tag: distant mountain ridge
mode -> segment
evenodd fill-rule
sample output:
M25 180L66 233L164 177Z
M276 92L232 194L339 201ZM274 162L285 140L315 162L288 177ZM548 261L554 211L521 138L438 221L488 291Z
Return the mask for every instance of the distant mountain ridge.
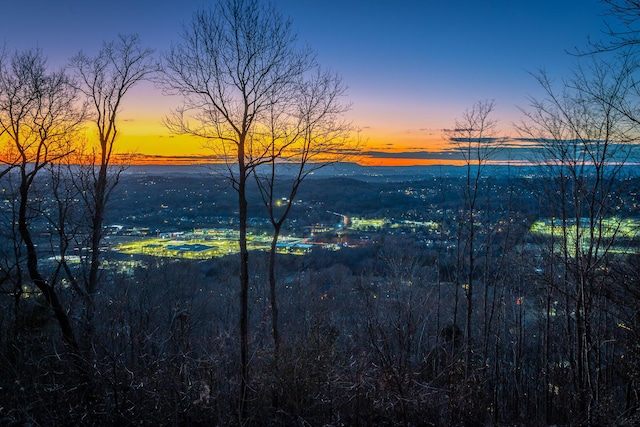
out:
M365 166L354 163L345 162L328 165L312 172L306 179L324 179L334 177L354 178L361 181L380 182L402 182L443 177L457 177L464 176L467 172L466 166L442 165L398 166ZM225 165L217 164L200 164L196 165L134 165L126 168L125 175L151 175L192 176L196 175L207 176L227 176L228 171ZM518 176L535 175L540 172L537 166L525 165L486 165L485 175L492 176ZM281 164L277 173L282 177L291 176L295 171L295 165ZM640 172L640 168L634 163L627 166L629 174L635 175Z

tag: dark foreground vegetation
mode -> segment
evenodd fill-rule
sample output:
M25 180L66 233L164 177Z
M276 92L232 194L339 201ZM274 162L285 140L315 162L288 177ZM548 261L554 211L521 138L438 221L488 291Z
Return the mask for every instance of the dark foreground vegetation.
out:
M488 209L478 209L474 257L465 254L470 240L464 199L447 195L461 190L464 176L388 184L359 181L313 180L307 183L316 200L302 206L296 222L309 217L309 205L340 205L352 196L348 187L359 183L366 196L383 201L358 208L363 217L378 217L381 208L414 220L431 218L445 226L429 232L399 228L344 232L342 239L353 246L332 252L318 248L303 256L279 254L276 272L281 343L276 353L272 337L267 252L251 253L249 394L241 407L239 395L239 299L237 254L202 262L140 257L135 264L107 252L100 279L102 284L94 301L96 322L90 336L83 332L76 352L63 341L57 321L40 291L19 275L21 264L3 266L0 320L0 403L3 425L18 425L296 425L635 425L638 421L638 378L640 366L638 326L640 257L636 254L582 252L579 259L553 248L553 237L529 234L529 224L557 207L540 204L535 188L551 187L555 180L540 178L509 178L504 171L478 183L478 197ZM122 180L111 219L139 218L137 204L120 204L121 195L135 193L137 200L159 196L151 182L164 181L162 203L183 206L207 178L135 175ZM48 280L57 280L61 302L75 329L83 331L85 305L53 261L43 261ZM615 211L628 218L634 211L637 178L620 180L610 187L621 203ZM593 244L611 246L613 238L601 236ZM40 235L40 247L53 240L49 234ZM224 185L211 198L224 201ZM343 193L330 190L339 181L345 185ZM173 183L188 191L172 192ZM219 219L234 212L221 209ZM82 263L69 267L80 273ZM10 240L4 240L6 250L13 247ZM470 300L469 281L475 285ZM329 232L324 240L338 238ZM587 178L583 188L595 183Z

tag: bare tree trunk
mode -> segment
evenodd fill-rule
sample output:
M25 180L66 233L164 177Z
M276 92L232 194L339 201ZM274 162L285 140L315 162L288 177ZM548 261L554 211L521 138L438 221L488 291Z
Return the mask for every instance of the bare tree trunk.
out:
M246 171L241 166L239 174L240 175L238 187L239 215L239 235L240 257L240 361L241 365L240 400L239 404L240 408L239 414L241 423L246 419L248 411L248 355L249 351L248 347L249 315L248 299L249 289L249 256L247 244L247 211L246 188ZM243 161L238 164L244 165Z
M39 270L38 263L38 255L28 226L27 213L27 206L29 195L29 189L33 178L26 174L23 167L21 171L21 183L19 192L20 202L19 200L18 230L26 248L27 256L27 270L32 281L41 292L52 309L55 317L60 327L64 341L69 347L73 354L77 354L78 346L69 317L62 305L55 290L42 276Z
M85 177L81 177L79 187L90 215L90 242L86 243L89 248L89 271L80 293L84 301L84 340L90 348L92 344L95 326L95 296L100 286L101 247L105 212L110 193L118 182L119 172L110 178L109 172L112 167L112 156L118 133L118 117L124 97L131 88L141 81L146 79L156 68L151 49L141 48L138 35L120 35L116 41L104 43L98 55L90 57L81 51L70 60L78 79L78 88L85 95L86 101L93 111L92 121L97 132L99 147L87 163Z
M469 206L469 222L468 249L468 253L467 286L466 293L467 299L465 343L466 347L465 360L465 379L468 380L470 375L470 371L472 366L473 344L472 330L474 305L474 285L475 263L475 247L474 243L475 235L475 227L474 222L475 218L473 212L475 208L474 206Z
M296 124L314 125L301 115L310 114L314 121L318 116L307 108L299 109L297 103L308 97L306 78L317 71L319 80L327 78L319 70L311 49L298 47L289 21L283 18L271 2L252 0L222 0L209 10L201 9L195 13L190 25L185 27L182 41L173 45L171 50L164 58L164 69L159 82L167 92L182 95L184 102L165 123L173 132L204 138L227 167L230 180L238 193L240 241L240 354L241 374L239 396L239 421L244 422L248 413L249 341L249 275L247 239L247 178L257 167L274 161L274 157L310 152L294 138L293 146L276 148L274 155L270 130L286 131L275 138L286 138L290 136L286 130L296 129ZM326 108L325 114L336 113L335 103L342 91L338 78L324 82L328 87L337 82L338 90L333 90L334 98L323 98L318 104L314 98L312 108ZM326 153L325 145L311 153Z
M107 173L108 161L103 157L99 169L98 176L94 184L95 190L93 210L91 218L91 249L89 271L89 277L86 284L85 313L85 338L90 347L93 339L95 326L95 295L98 289L99 283L100 255L100 246L102 241L107 182Z
M277 373L280 348L280 337L278 325L278 308L276 286L275 266L277 243L280 233L281 223L275 223L270 248L268 273L269 277L269 290L271 307L272 323L272 330L274 346L275 368Z
M84 110L76 106L77 91L71 86L69 77L62 71L49 73L42 52L38 50L28 50L24 52L16 52L11 59L12 67L7 67L4 61L0 61L0 132L12 146L17 158L11 163L17 167L20 181L18 192L18 232L26 249L28 274L35 285L42 293L53 312L62 332L63 339L70 349L73 355L77 356L78 346L69 316L65 310L54 287L55 283L48 283L40 272L38 264L38 253L29 228L32 220L28 209L36 176L44 167L69 155L71 151L69 144L84 118Z

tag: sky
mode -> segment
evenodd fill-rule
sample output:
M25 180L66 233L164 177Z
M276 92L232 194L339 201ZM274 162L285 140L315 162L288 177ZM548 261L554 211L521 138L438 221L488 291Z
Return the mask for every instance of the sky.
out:
M358 0L274 0L277 7L292 20L299 39L316 51L321 65L339 73L348 89L346 101L352 105L348 115L366 143L363 163L407 165L432 163L443 156L437 152L443 148L444 129L452 128L457 118L479 101L494 100L496 105L494 116L505 136L513 135L512 123L517 123L533 97L541 97L541 91L531 73L544 68L556 80L568 75L577 58L567 53L588 46L588 38L603 39L605 5L599 0L410 0L373 2ZM182 25L190 20L195 9L213 4L213 0L111 0L107 2L92 0L3 0L3 21L0 37L11 51L37 47L42 49L52 67L64 65L79 50L95 54L104 41L114 40L118 34L138 33L143 44L160 52L167 51L172 41L178 41ZM164 96L148 82L137 86L125 99L119 144L123 151L134 151L143 156L156 156L160 162L166 158L200 156L208 154L200 141L171 135L161 124L162 118L181 102L178 98Z

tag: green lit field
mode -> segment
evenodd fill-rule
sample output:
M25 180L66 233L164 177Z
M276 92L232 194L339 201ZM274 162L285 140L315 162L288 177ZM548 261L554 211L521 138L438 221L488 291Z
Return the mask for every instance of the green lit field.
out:
M638 249L636 245L621 246L615 244L616 240L629 242L640 237L640 222L636 219L619 219L614 217L605 219L592 229L587 219L565 221L564 223L558 219L551 219L539 220L533 223L530 228L530 233L547 237L555 236L560 241L566 235L567 247L576 247L576 240L582 242L580 246L584 248L588 246L592 240L604 240L608 242L607 244L601 244L597 246L610 252L621 253L627 253L634 252ZM614 243L610 247L609 243Z
M557 219L540 220L533 223L530 229L531 233L550 236L552 235L561 236L565 232L569 235L577 235L575 234L585 235L589 234L590 227L587 221L583 219L579 224L575 221L565 221L564 226L561 220ZM598 228L602 231L594 232L602 238L611 238L615 237L622 238L635 238L640 237L640 222L635 219L627 219L621 220L615 217L602 220L601 226Z
M356 230L377 230L382 228L388 224L388 220L384 219L364 219L355 217L351 218L349 228Z
M157 237L158 238L145 238L124 243L114 246L113 250L120 253L132 255L143 255L159 257L191 259L207 259L240 252L238 238L192 239L169 239ZM295 254L305 253L309 245L302 245L300 239L284 238L277 252L285 252ZM247 240L249 250L268 250L271 242L271 236L260 236L248 235Z
M213 257L236 253L239 251L239 244L237 240L223 239L213 241L211 240L171 240L159 238L152 238L148 239L143 239L119 245L113 249L119 252L126 254L191 259L208 259ZM259 239L254 239L248 239L249 249L264 249L269 246Z
M422 221L400 220L390 220L386 218L366 219L355 217L350 219L349 229L363 231L376 231L388 227L394 229L404 227L424 228L434 230L438 230L439 224L432 221Z
M238 242L222 241L216 241L215 243L210 241L192 241L170 240L159 238L151 238L149 239L143 239L119 245L114 248L115 251L132 255L145 255L163 257L183 258L190 259L207 259L216 256L220 256L227 253L237 252Z

